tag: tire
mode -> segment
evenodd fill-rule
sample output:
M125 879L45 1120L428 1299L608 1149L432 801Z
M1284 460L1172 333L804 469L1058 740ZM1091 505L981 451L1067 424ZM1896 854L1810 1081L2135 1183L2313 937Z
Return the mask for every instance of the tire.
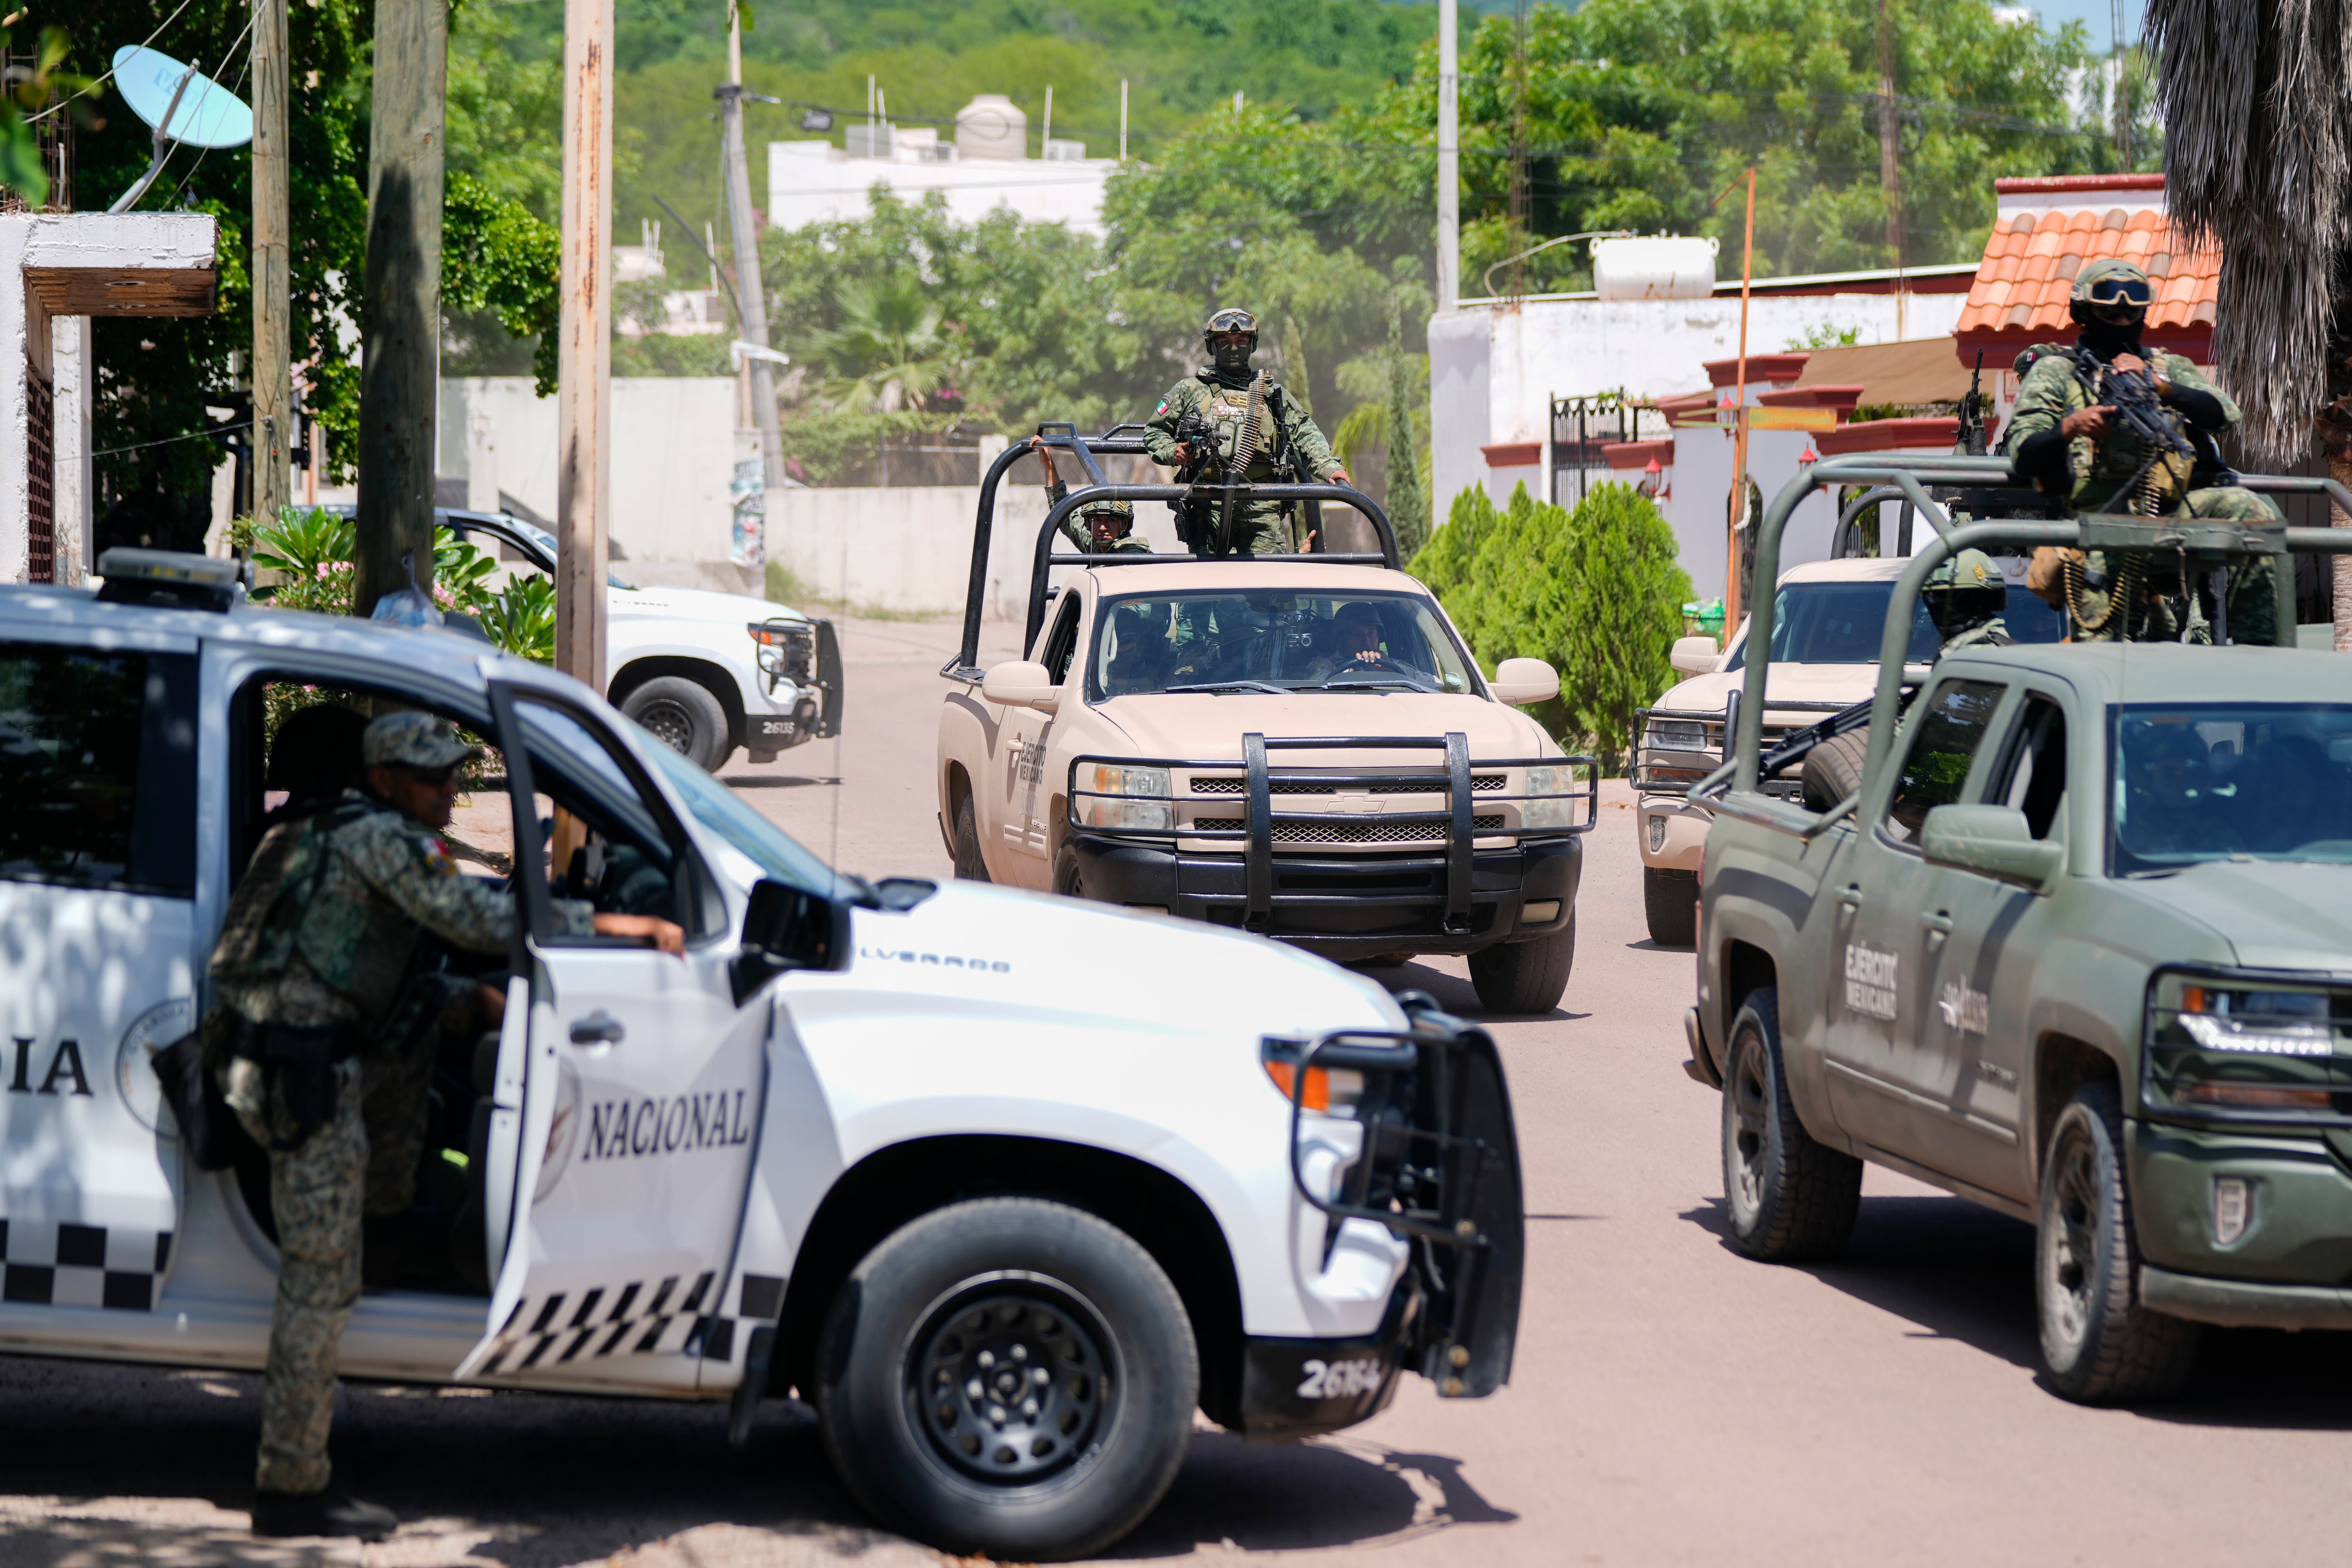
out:
M820 1343L815 1404L827 1452L845 1485L882 1522L946 1552L1023 1562L1094 1555L1123 1536L1155 1508L1184 1459L1198 1392L1198 1353L1178 1292L1150 1255L1122 1231L1083 1211L1034 1198L995 1198L958 1203L908 1223L868 1254L837 1292Z
M1651 867L1643 867L1643 888L1647 929L1652 941L1661 947L1695 947L1696 938L1698 882L1695 872Z
M1864 1163L1815 1141L1801 1123L1788 1092L1777 1014L1777 991L1767 986L1749 994L1735 1020L1727 1051L1721 1117L1726 1205L1733 1245L1741 1254L1764 1262L1792 1262L1831 1258L1844 1247L1857 1217Z
M686 677L659 676L633 688L619 705L622 713L706 772L716 773L734 751L724 708L710 689Z
M1806 756L1801 768L1800 787L1802 801L1807 809L1824 813L1860 792L1868 742L1867 728L1847 731L1816 746Z
M2161 1401L2178 1394L2190 1373L2199 1340L2199 1324L2149 1310L2136 1301L2140 1263L2124 1158L2120 1094L2114 1083L2098 1081L2078 1089L2055 1120L2043 1162L2038 1212L2035 1285L2043 1360L2052 1384L2064 1398L2082 1403L2141 1403Z
M1055 893L1076 899L1089 898L1085 884L1082 866L1074 847L1066 844L1057 850L1054 863L1053 889Z
M1502 1014L1545 1014L1556 1008L1563 995L1573 966L1576 941L1575 915L1571 910L1568 924L1561 931L1528 941L1498 944L1470 953L1467 963L1480 1005L1489 1012Z
M953 834L954 849L953 859L955 878L980 882L992 881L982 851L973 798L967 794L958 798L955 808Z

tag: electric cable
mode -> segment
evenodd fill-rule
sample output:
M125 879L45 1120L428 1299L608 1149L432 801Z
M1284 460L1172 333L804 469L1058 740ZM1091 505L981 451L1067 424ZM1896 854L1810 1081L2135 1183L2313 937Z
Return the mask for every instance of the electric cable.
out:
M77 91L58 103L25 118L23 123L30 124L59 110L80 97L94 91L115 74L115 68L110 66L106 71ZM181 0L181 4L137 47L145 48L171 25L193 0Z

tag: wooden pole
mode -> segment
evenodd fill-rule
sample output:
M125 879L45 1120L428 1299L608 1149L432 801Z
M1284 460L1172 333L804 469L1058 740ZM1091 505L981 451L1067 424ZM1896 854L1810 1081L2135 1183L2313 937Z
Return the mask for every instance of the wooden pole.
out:
M1747 172L1746 215L1734 431L1735 440L1733 491L1728 509L1725 633L1727 639L1738 629L1741 609L1741 531L1746 523L1748 483L1747 468L1748 416L1746 400L1748 339L1752 268L1756 170L1751 166Z
M722 106L723 151L728 182L729 219L735 256L740 322L745 341L763 349L771 346L751 199L742 116L740 16L730 4L729 84L719 94ZM782 476L782 457L772 362L753 356L748 363L753 427L760 432L765 486L774 486Z
M252 50L254 130L251 158L252 215L250 251L254 336L252 387L255 423L252 433L256 464L253 514L257 523L274 524L290 500L289 449L293 435L289 321L289 219L288 125L288 0L255 0Z
M559 381L557 668L604 691L610 500L607 438L610 423L610 368L614 0L565 0Z
M446 62L446 0L376 0L371 137L369 228L365 259L354 614L366 617L381 596L409 585L400 559L410 554L417 584L429 589L432 572Z
M1906 263L1899 160L1900 123L1895 96L1896 65L1893 27L1887 0L1878 0L1877 14L1880 50L1879 132L1882 187L1885 208L1885 234L1893 266L1900 270Z
M1459 310L1458 99L1457 0L1439 0L1439 82L1436 194L1436 312L1451 316Z

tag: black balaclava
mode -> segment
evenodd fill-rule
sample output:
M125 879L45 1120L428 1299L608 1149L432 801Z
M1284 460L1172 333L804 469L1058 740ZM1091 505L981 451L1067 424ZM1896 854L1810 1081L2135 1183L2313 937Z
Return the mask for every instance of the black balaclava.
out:
M2147 357L2141 343L2141 333L2146 319L2146 309L2135 310L2128 323L2119 324L2101 320L2095 308L2086 303L2074 303L2070 309L2081 329L2078 343L2103 361L2111 361L2119 354L2127 353L2143 358Z
M1249 362L1255 351L1255 341L1233 341L1239 334L1229 334L1212 343L1211 350L1213 365L1221 380L1231 381L1246 378L1250 369Z

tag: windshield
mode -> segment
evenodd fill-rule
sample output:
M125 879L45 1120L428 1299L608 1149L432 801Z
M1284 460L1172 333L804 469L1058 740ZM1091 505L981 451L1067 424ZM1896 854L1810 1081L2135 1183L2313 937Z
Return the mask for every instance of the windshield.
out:
M1772 661L1813 664L1876 664L1894 583L1883 582L1819 582L1783 584L1775 600ZM2010 584L2002 621L2009 638L2017 643L2053 643L2062 639L2064 626L2058 612L2019 584ZM1909 664L1933 661L1942 642L1923 605L1915 608L1911 640L1905 658ZM1735 669L1744 667L1746 642L1744 638L1723 668Z
M641 748L682 797L694 818L756 863L764 875L796 889L828 898L839 897L837 878L824 863L690 761L666 745L656 743Z
M1197 593L1130 597L1108 601L1099 620L1090 673L1091 699L1168 691L1408 689L1462 693L1478 690L1473 669L1429 598L1402 593L1263 592L1242 594Z
M2203 860L2230 859L2352 863L2352 704L2242 704L2168 707L2134 706L2116 709L2112 749L2113 868L2121 876L2158 873Z

